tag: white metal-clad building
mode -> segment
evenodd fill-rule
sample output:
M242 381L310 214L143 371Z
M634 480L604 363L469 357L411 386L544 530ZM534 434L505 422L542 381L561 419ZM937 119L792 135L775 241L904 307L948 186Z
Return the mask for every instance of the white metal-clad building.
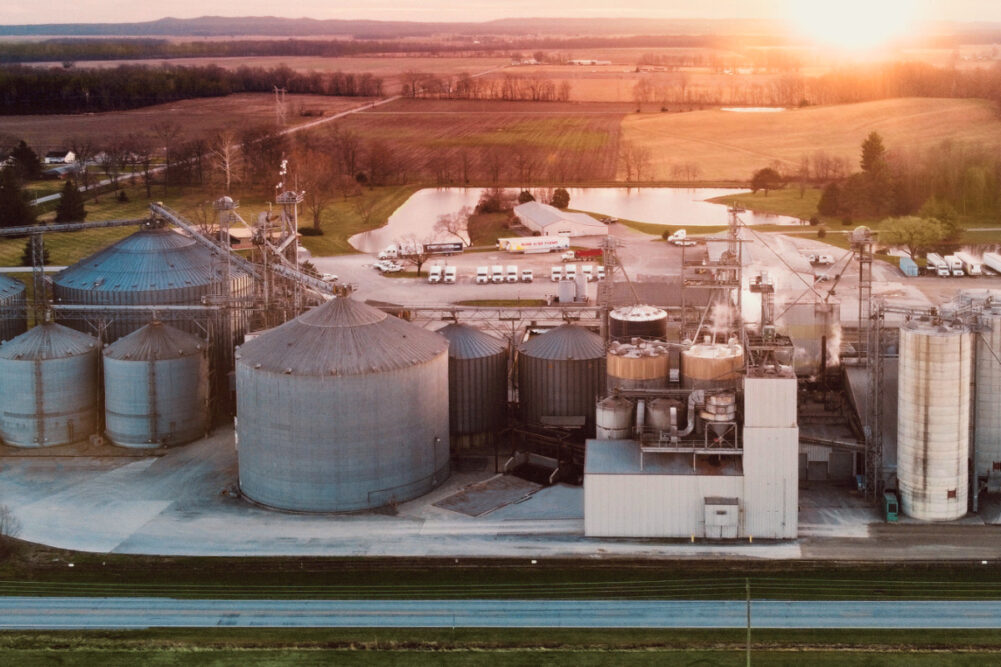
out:
M552 206L532 201L514 207L514 213L525 227L544 236L563 235L573 237L583 236L608 235L608 226L586 214L564 211Z
M641 453L640 443L630 440L588 440L584 474L585 535L591 537L733 538L790 539L798 535L798 430L796 414L796 380L793 375L773 376L755 375L753 369L744 384L744 422L741 441L742 457L722 456L719 465L712 465L706 457L694 457L689 453Z

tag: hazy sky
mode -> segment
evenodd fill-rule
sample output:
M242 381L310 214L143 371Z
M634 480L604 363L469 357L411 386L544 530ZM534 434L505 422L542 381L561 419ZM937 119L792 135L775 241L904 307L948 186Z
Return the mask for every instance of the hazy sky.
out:
M277 15L289 17L434 21L481 21L499 18L539 16L705 18L782 18L789 3L808 4L838 0L630 0L621 4L602 0L385 0L298 0L288 3L277 3L272 0L175 0L119 2L104 0L46 0L37 3L26 0L0 0L0 24L88 22L126 22L151 20L168 16L187 18L206 15L227 16L268 16ZM966 21L1001 21L1001 0L910 0L920 18Z

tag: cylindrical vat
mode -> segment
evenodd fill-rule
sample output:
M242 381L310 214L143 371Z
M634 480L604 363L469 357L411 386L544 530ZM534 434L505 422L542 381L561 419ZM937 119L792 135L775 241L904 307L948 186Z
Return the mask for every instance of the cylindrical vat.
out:
M609 347L606 360L609 392L618 389L650 389L667 387L670 368L670 349L656 341L649 341L633 338L630 343L613 341Z
M98 379L98 346L95 338L53 323L43 323L0 346L0 438L9 445L32 448L67 444L83 440L95 433L97 427Z
M680 429L684 429L687 423L687 409L686 404L677 399L657 398L649 403L647 409L647 425L649 429L655 431L669 431L671 427L671 409L674 408L676 413L676 420L675 425Z
M996 470L1001 471L1001 359L1001 309L989 309L983 316L980 330L977 341L975 388L975 467L978 475L985 476Z
M0 342L12 339L26 331L26 289L24 284L19 281L0 274Z
M952 520L963 516L967 512L971 354L971 333L963 327L910 321L900 327L900 351L898 381L898 462L897 471L903 511L909 516L924 520Z
M631 338L636 337L650 339L665 339L667 335L667 329L668 317L666 311L652 306L644 305L637 305L617 308L611 311L609 315L609 335L611 340L628 342Z
M683 351L681 357L681 375L683 387L695 389L718 389L734 387L744 363L742 346L736 343L726 344L694 344L688 349Z
M208 360L205 342L197 337L159 322L153 322L115 342L104 349L105 429L109 440L117 446L138 448L177 445L190 442L204 435L209 427L208 404Z
M789 306L778 321L778 329L790 337L795 349L794 366L796 374L803 377L814 376L820 372L820 364L826 359L828 366L837 364L840 351L840 304L835 301L826 303L818 302L800 302ZM824 347L826 343L826 356Z
M448 359L449 377L449 418L452 450L457 450L493 444L496 434L506 426L507 412L508 362L508 346L502 341L468 325L451 323L437 332L449 341Z
M596 408L596 437L603 440L626 439L632 434L634 406L634 402L619 396L609 396L598 402Z
M239 482L242 492L253 501L272 507L299 511L334 512L362 510L410 500L433 489L449 476L448 344L445 338L347 298L336 298L287 323L266 332L240 347L236 368Z
M541 424L544 416L584 416L588 432L594 432L594 407L597 399L605 393L605 354L601 337L579 326L566 324L529 340L520 346L518 359L519 399L521 417L527 424Z

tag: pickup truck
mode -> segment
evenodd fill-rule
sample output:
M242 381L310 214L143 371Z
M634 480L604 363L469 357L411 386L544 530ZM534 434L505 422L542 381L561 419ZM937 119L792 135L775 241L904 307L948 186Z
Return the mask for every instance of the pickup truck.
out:
M601 249L583 249L581 250L571 250L563 253L561 257L563 262L573 262L589 260L600 260L602 256L603 252Z
M428 283L433 284L441 283L442 280L443 268L442 266L437 264L430 267L428 275Z
M501 265L493 265L491 269L491 283L503 283L505 278L504 277L504 267Z
M476 276L475 280L476 284L486 284L490 282L489 267L485 266L479 266L476 270Z
M454 266L447 266L444 270L443 277L442 279L444 284L455 284L457 279L457 268Z
M519 279L518 269L516 265L508 265L506 273L506 282L511 283L517 283Z

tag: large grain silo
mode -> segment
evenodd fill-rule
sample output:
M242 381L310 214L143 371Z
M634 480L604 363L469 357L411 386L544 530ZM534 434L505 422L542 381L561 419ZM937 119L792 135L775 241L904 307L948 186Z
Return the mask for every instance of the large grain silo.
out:
M224 253L211 250L189 237L162 226L140 230L61 271L53 277L53 296L58 303L92 305L202 305L205 297L227 293L232 298L250 297L253 293L253 278L236 266L229 265L229 290L225 286L226 258ZM143 326L149 319L149 314L112 312L111 320L104 334L104 342L111 342ZM230 334L234 341L239 341L246 329L242 318L237 317ZM92 327L83 320L69 318L60 320L68 326L83 331L91 331ZM192 323L177 321L178 328L204 336L203 330Z
M604 345L601 337L579 326L567 324L528 340L520 346L518 360L519 398L521 417L526 424L541 424L545 417L585 417L587 431L593 432L596 400L605 394L606 368Z
M97 431L98 389L98 342L95 338L54 323L43 323L0 346L0 438L7 444L20 447L40 447L60 445L84 440Z
M239 481L242 492L253 501L276 508L303 511L331 512L364 510L411 499L430 491L447 478L449 471L448 342L442 337L348 298L336 298L244 344L238 351L236 367Z
M154 321L117 341L103 350L106 434L111 442L122 447L151 447L176 445L190 442L204 435L209 427L208 398L208 359L205 341L173 327Z
M0 341L10 340L26 331L26 289L24 284L19 281L0 274Z
M907 515L921 520L950 520L962 517L967 510L971 360L972 336L966 327L911 321L901 326L898 380L898 456L897 471L902 508Z
M506 426L507 415L508 362L509 352L506 343L473 327L462 324L450 324L437 331L449 341L449 408L451 439L451 447L455 450L493 444L498 432Z

